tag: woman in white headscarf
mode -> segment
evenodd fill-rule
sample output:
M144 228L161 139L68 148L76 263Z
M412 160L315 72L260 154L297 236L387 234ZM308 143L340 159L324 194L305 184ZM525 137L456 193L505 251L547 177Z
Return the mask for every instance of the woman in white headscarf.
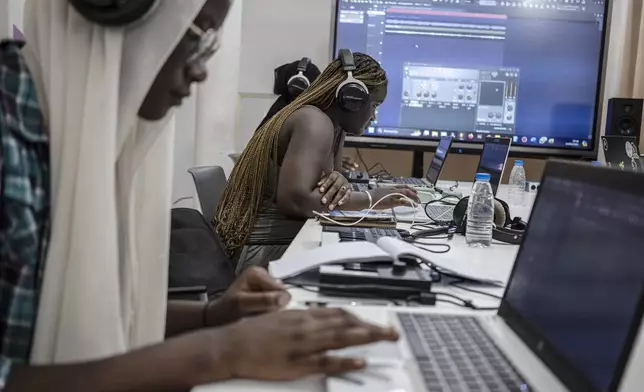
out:
M16 361L3 388L9 391L159 391L185 390L199 384L237 377L268 379L291 379L314 373L336 373L364 367L364 361L326 356L324 351L396 337L393 331L367 325L339 310L324 310L281 312L239 321L244 315L278 309L289 300L281 286L257 270L239 278L221 300L209 305L166 304L172 157L174 135L172 109L190 94L190 85L206 80L206 60L216 52L218 32L230 7L230 0L160 0L156 9L140 22L124 28L105 28L83 19L66 0L28 0L25 11L25 36L28 43L24 53L50 135L51 175L51 239L46 259L29 365ZM161 344L165 336L180 336ZM223 328L205 328L234 322Z

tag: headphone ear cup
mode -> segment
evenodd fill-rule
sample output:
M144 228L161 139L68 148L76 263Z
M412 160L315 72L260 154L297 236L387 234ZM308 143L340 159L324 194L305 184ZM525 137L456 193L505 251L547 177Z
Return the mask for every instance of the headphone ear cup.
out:
M469 201L469 197L463 197L457 204L454 209L453 215L453 219L454 223L457 227L457 231L461 233L465 233L465 229L467 218L467 209ZM508 219L508 213L504 207L502 203L495 199L494 208L494 224L498 227L505 227Z
M464 197L457 203L454 209L453 214L453 220L455 225L457 229L456 229L458 233L465 234L467 215L467 208L469 200L469 197Z
M311 85L308 78L302 74L299 74L294 76L288 81L287 88L289 94L293 99L299 96L305 90Z
M495 202L499 204L503 210L505 217L501 225L502 227L506 227L510 225L512 222L512 218L510 208L508 204L504 201L500 199L495 199ZM499 226L499 224L496 225Z
M341 84L337 91L336 96L338 103L343 110L350 112L357 112L363 109L366 104L367 104L369 95L368 91L366 87L351 80L347 80Z
M142 18L150 12L157 4L157 0L137 0L113 1L107 6L104 1L90 0L69 0L72 6L85 18L90 21L101 25L115 27L128 25Z
M498 227L503 227L507 226L508 222L509 211L507 211L504 205L499 201L495 199L494 204L494 224Z

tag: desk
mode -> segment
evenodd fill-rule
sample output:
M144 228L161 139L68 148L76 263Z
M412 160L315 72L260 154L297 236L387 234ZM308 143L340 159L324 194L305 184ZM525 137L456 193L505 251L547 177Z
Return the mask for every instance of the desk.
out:
M494 268L509 276L519 246L505 245L494 243L489 249L474 249L467 247L464 237L457 236L450 242L451 250L447 254L435 256L460 261L476 260L481 263L489 263L490 268ZM236 381L193 389L196 392L251 392L255 391L280 392L302 391L325 392L325 380L320 377L289 383L274 383L243 381ZM390 301L327 297L322 296L317 293L297 288L293 288L289 290L292 296L291 307L298 308L305 307L307 302L323 302L333 306L394 306ZM322 228L316 220L312 219L307 221L285 254L296 254L301 251L314 249L321 245L322 237ZM443 284L434 284L436 291L447 292L473 301L475 305L483 307L499 307L499 300L481 294L477 294L451 286ZM535 198L535 194L529 194L526 206L517 211L512 212L513 216L522 216L527 221ZM446 310L450 312L472 312L449 304L437 303L437 305L427 309L433 312ZM499 296L503 295L504 288L485 286L475 286L478 290ZM465 195L469 195L472 183L460 183L457 190ZM507 185L502 185L499 189L497 196L503 200L507 200ZM444 188L448 188L455 183L449 182L440 185Z
M503 276L503 281L507 281L513 265L519 247L495 242L489 249L474 249L467 247L464 236L455 236L454 240L432 240L437 243L450 243L451 249L448 253L431 255L434 260L444 262L448 264L470 262L478 268L490 268L494 270L494 275ZM311 302L322 302L334 306L352 306L369 305L392 306L391 301L326 297L310 291L298 288L293 288L289 290L293 298L293 304L301 308ZM330 236L338 241L336 233L323 233L321 225L314 219L310 219L305 224L284 255L289 255L316 248L320 246L324 235ZM451 286L443 284L435 284L434 288L443 292L448 292L471 300L477 305L483 307L498 307L500 301L488 296L477 294ZM512 211L512 216L520 216L528 220L536 194L528 194L526 206ZM467 287L498 296L502 296L505 289L491 286L469 285ZM472 183L460 183L457 190L465 195L469 195ZM508 185L501 185L497 196L503 200L507 200ZM447 304L437 304L434 308L439 308L443 307L454 308L455 306ZM410 224L399 224L399 228L410 229ZM325 238L324 243L333 242L333 239ZM441 186L448 189L450 182Z

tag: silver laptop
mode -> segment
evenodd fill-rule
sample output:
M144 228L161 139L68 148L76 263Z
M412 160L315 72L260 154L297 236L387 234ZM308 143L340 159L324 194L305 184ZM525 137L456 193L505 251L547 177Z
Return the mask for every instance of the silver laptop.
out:
M468 315L386 310L357 310L357 315L371 321L395 323L404 337L389 354L400 357L400 368L380 368L378 378L365 372L348 375L353 381L329 379L329 392L376 391L452 391L475 392L497 391L586 392L617 392L639 330L644 310L644 264L641 256L644 252L644 183L642 175L573 163L548 162L525 238L517 256L511 276L498 312L495 316ZM367 357L375 361L378 353L366 352ZM459 301L444 296L443 301Z
M413 187L430 188L434 188L439 179L441 173L450 150L453 138L446 136L441 138L437 146L436 151L428 168L425 178L401 177L393 177L390 182L379 183L379 185L387 186L398 185L408 185Z
M490 174L490 183L492 187L493 193L496 196L502 178L509 154L511 143L511 138L501 138L487 137L480 158L476 173L486 173ZM426 211L430 218L437 221L442 222L452 221L455 204L453 200L447 200L447 203L432 203L427 206Z

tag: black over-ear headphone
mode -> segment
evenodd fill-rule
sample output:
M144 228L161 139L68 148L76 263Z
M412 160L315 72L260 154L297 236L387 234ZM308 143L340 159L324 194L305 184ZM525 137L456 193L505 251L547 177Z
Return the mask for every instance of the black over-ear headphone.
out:
M291 77L287 82L287 89L290 96L294 98L298 97L300 94L310 86L310 80L303 74L306 72L311 61L308 57L303 57L300 61L297 66L297 74Z
M347 74L347 78L339 86L336 92L336 99L340 107L344 110L351 112L357 112L364 108L368 101L369 95L369 91L366 85L353 77L353 73L356 69L356 67L353 55L351 51L347 49L340 49L340 59L343 69Z
M157 4L159 0L69 0L76 10L84 17L90 21L102 25L116 27L130 24L142 18L152 10Z
M524 234L528 224L519 217L512 219L510 214L510 210L507 203L499 199L495 199L494 216L494 222L495 226L493 230L493 239L501 242L518 245L522 243ZM457 204L453 213L453 219L459 233L465 234L467 221L467 209L469 197L463 197Z

